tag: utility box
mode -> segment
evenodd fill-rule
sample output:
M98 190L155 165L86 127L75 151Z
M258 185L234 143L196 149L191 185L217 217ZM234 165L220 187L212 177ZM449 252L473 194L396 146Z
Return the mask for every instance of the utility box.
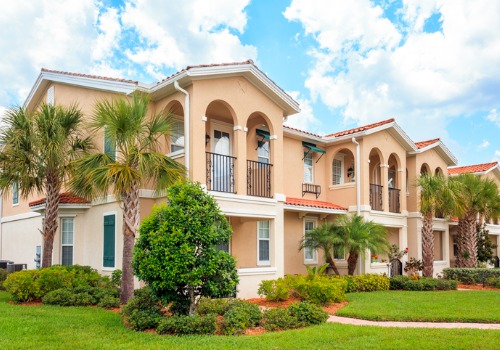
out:
M0 260L0 268L5 269L7 269L7 265L9 264L13 264L13 262L8 260Z
M11 273L20 271L24 270L27 270L27 264L17 264L11 263L7 265L7 273Z

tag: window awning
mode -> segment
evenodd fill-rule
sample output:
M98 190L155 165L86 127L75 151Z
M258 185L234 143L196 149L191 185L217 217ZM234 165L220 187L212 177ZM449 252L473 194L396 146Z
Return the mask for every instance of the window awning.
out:
M316 144L314 144L306 142L302 142L303 146L308 149L307 153L305 154L303 159L305 158L308 153L312 151L313 152L320 153L321 155L316 162L316 164L326 152L325 150L321 149L316 147Z
M259 136L263 137L263 141L264 139L266 140L270 140L270 133L267 131L262 130L258 129L256 129L256 134Z

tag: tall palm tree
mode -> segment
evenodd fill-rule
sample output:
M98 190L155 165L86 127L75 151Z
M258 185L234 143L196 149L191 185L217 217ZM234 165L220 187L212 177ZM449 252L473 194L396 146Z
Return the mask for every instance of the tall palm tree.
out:
M363 217L354 213L353 215L342 215L334 223L337 234L343 241L345 248L349 253L347 261L348 263L348 274L353 275L360 255L364 254L368 250L375 252L389 252L390 248L387 236L387 230L383 225L370 221L365 221Z
M334 225L325 223L310 231L306 232L303 238L299 244L299 251L307 248L317 250L315 249L319 249L323 251L326 261L334 271L336 275L340 275L339 271L335 263L334 256L334 248L338 245L342 245L343 241L341 237L336 233Z
M90 126L90 130L95 133L104 130L105 136L115 147L117 154L101 153L94 153L76 161L75 165L78 171L74 173L71 183L71 189L75 194L88 198L105 197L110 190L118 199L123 200L123 248L121 302L125 304L133 294L133 272L131 266L136 233L138 228L140 211L139 190L142 186L153 185L157 193L165 189L186 172L184 166L161 153L160 148L160 140L169 136L171 129L170 115L162 112L148 117L149 98L143 94L135 93L131 99L122 98L111 101L103 100L96 104L94 114Z
M68 178L71 162L92 146L90 139L83 137L81 132L82 120L82 112L74 105L69 107L57 106L43 103L36 112L30 112L24 108L18 107L9 110L4 118L4 127L0 133L0 188L4 193L17 185L23 199L27 199L30 194L43 193L46 199L45 210L45 217L42 230L43 246L42 267L49 267L52 263L53 242L58 226L59 195Z
M423 275L426 277L433 277L434 248L434 238L433 219L437 213L446 216L452 212L454 204L454 199L453 192L450 187L446 178L441 175L433 175L423 174L416 180L419 187L420 197L419 205L420 211L423 217L422 238L422 249Z
M464 173L450 179L454 185L454 191L456 198L456 204L455 213L459 219L457 238L457 242L458 254L456 263L457 267L477 267L477 243L476 224L479 216L492 217L497 215L500 199L498 187L494 181L490 179L485 179L470 173Z

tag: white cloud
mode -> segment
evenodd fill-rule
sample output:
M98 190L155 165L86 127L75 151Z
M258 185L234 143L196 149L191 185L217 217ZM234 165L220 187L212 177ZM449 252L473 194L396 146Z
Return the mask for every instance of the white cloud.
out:
M484 139L482 143L477 146L477 149L480 150L488 148L490 146L490 142L488 140Z
M494 154L493 162L494 161L499 161L500 163L500 150L496 150Z
M295 91L288 91L287 93L300 104L301 112L297 114L291 116L286 119L285 125L290 127L295 128L302 130L320 134L325 134L317 130L321 123L314 115L312 106L310 101L306 98L301 96L299 92Z
M499 112L495 109L491 109L489 113L486 118L493 123L500 127L500 112Z
M310 50L312 64L305 83L313 98L319 98L324 104L340 113L346 122L362 124L391 117L395 118L416 140L443 135L443 131L455 116L472 114L492 109L498 104L500 84L500 2L487 0L471 1L464 0L451 2L438 0L418 1L404 1L399 13L402 23L392 23L385 17L382 8L367 0L360 1L294 0L284 13L287 20L301 22L305 33L315 38L316 46ZM423 30L426 19L440 11L442 32L428 33Z

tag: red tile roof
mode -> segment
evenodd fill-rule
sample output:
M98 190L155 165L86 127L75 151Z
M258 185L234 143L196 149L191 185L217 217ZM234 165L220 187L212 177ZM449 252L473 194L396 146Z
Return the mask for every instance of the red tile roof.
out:
M86 204L90 203L90 201L84 198L74 195L70 193L66 192L67 193L63 193L59 194L59 204ZM45 204L47 198L43 198L38 200L30 202L28 206L32 207L40 205Z
M321 138L321 136L317 134L316 134L306 131L291 127L284 125L282 126L286 129L287 129L303 133L309 135L319 138Z
M338 205L329 202L314 200L310 200L306 199L298 198L287 197L285 203L287 205L291 205L308 207L317 208L327 209L344 210L346 211L347 209Z
M95 79L99 79L111 81L122 82L127 83L138 84L138 81L129 80L125 79L117 78L113 78L109 77L92 75L77 73L67 72L63 71L51 70L44 68L42 68L41 71L44 72L54 73L68 75L72 76L88 78Z
M436 138L436 139L429 140L417 142L415 142L415 144L419 149L423 148L440 141L440 138Z
M338 137L356 133L359 132L364 131L381 126L387 124L394 122L396 120L393 118L367 125L358 127L351 129L327 135L325 136L328 137Z
M448 174L453 175L465 173L473 173L484 172L496 166L498 166L498 162L490 162L492 163L488 163L472 165L458 167L448 168Z

